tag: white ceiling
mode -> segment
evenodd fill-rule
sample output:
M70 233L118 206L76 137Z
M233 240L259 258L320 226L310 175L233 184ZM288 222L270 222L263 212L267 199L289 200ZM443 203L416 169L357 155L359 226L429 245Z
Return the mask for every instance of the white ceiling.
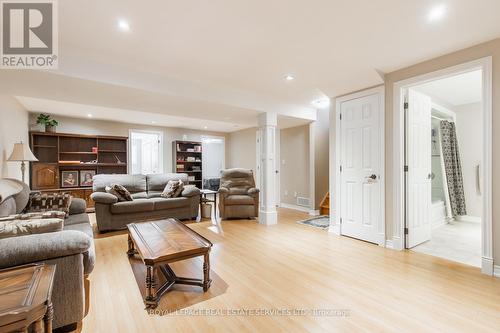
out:
M439 80L432 81L428 83L415 87L415 89L451 106L458 106L468 104L481 102L482 98L482 72L479 70L462 74Z
M311 104L313 100L337 95L383 83L383 74L428 59L499 37L498 15L500 4L499 0L426 0L412 1L390 0L317 0L301 1L279 0L224 0L196 1L152 0L148 1L126 0L87 0L79 5L74 1L59 1L59 70L50 72L32 71L1 71L0 88L3 92L38 99L29 101L32 108L51 108L49 101L142 112L181 118L185 126L196 128L200 119L212 122L221 129L255 126L258 113L273 111L281 115L281 119L298 118L302 123L315 120L315 111ZM429 23L428 14L434 5L446 5L446 11L442 20ZM130 25L129 33L117 29L118 19L126 19ZM282 79L289 72L297 78L289 82ZM117 118L126 121L125 112L117 112Z

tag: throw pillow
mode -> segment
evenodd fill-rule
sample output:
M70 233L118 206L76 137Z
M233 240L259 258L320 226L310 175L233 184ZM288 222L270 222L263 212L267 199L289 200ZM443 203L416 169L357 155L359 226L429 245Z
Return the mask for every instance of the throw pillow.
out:
M0 217L0 221L26 220L33 219L45 219L54 218L63 219L67 216L66 215L63 211L48 211L44 212L26 213L10 215L5 217Z
M105 192L115 195L118 199L118 201L132 201L133 199L131 196L130 192L123 186L119 184L113 184L110 186L106 186L105 190L107 191Z
M183 181L179 180L169 180L166 185L163 192L162 192L161 196L165 198L172 198L177 197L181 194L184 187Z
M0 221L0 239L6 238L26 235L33 234L38 234L61 231L63 230L64 223L64 219L54 218L49 218L45 219L14 220L8 221Z
M68 193L42 193L38 192L33 194L30 198L27 209L27 213L32 213L52 211L56 210L64 212L66 217L69 216L69 208L71 204L72 196Z

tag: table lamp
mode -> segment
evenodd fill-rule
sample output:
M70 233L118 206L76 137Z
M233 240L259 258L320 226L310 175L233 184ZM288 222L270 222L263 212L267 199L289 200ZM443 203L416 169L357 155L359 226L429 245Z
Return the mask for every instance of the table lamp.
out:
M10 156L7 160L10 161L21 161L21 165L22 179L23 183L25 180L25 161L38 161L38 160L34 155L30 149L28 144L26 144L22 142L18 143L15 143L14 146L13 150Z

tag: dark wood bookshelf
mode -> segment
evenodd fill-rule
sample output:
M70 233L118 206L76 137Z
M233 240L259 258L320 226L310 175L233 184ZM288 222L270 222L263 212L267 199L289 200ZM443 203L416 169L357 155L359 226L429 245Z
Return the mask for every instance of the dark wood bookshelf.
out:
M80 186L79 174L86 171L97 174L127 174L128 137L88 135L65 133L30 132L30 147L39 161L30 163L30 185L32 189L47 192L70 192L73 196L85 199L89 207L93 207L93 203L90 198L92 191L92 186ZM69 171L74 171L78 173L78 179L73 187L62 187L62 174ZM68 160L73 163L63 163Z
M173 170L178 173L186 173L189 179L189 183L194 184L201 189L202 181L202 143L195 141L183 141L177 140L172 142L173 162Z

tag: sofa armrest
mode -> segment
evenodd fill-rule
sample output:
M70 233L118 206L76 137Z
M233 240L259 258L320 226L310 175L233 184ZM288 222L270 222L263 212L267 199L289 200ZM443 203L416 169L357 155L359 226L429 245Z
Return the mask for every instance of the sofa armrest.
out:
M116 196L109 193L103 192L95 192L91 194L91 198L94 202L98 203L107 204L113 204L118 202L118 198Z
M227 194L229 193L229 189L225 187L219 187L218 192L220 194Z
M88 251L92 245L92 241L87 235L79 231L68 230L64 231L7 238L0 240L0 267L10 267L35 262L84 253Z
M187 197L199 196L200 192L200 191L196 186L190 185L186 185L183 190L180 196Z
M72 198L71 203L69 209L69 215L74 215L84 213L86 212L87 205L85 200L80 198Z

